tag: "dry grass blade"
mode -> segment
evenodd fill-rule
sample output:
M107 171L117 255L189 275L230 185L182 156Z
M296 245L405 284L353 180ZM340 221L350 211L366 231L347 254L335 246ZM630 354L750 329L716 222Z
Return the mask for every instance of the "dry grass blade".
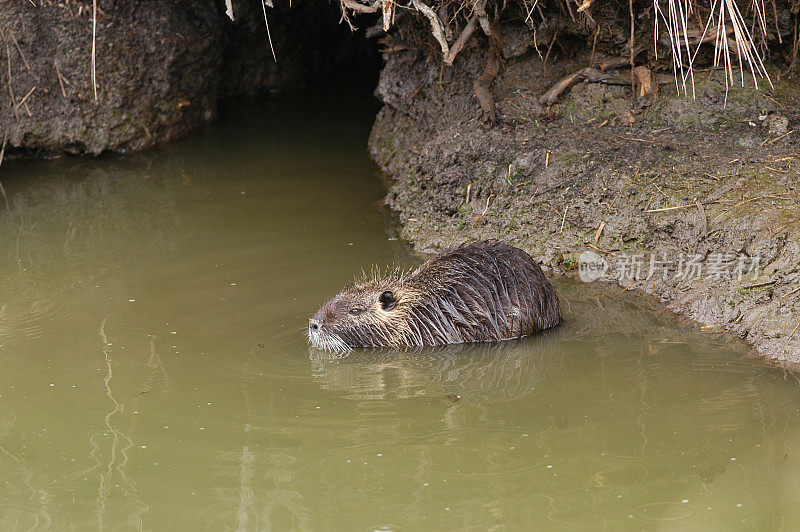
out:
M23 61L28 71L31 71L31 68L27 60L27 59L17 41L13 33L14 32L9 31L9 35L13 42Z
M273 44L271 39L271 35L268 23L266 9L268 0L262 0L261 3L267 34L271 52L274 60L277 64L277 60ZM269 0L270 6L271 8L271 0Z
M16 105L15 110L21 106L25 106L27 110L29 116L31 116L31 112L30 111L27 107L26 102L30 95L34 92L37 87L38 86L33 86L26 94Z
M734 0L714 0L711 7L711 12L692 58L693 62L715 18L716 18L714 41L715 50L713 63L716 68L722 63L725 72L726 89L735 82L734 77L734 62L731 56L732 51L737 55L736 61L740 71L741 85L745 86L744 67L746 62L752 76L755 87L758 88L758 77L764 77L772 88L772 83L770 77L756 48L753 36L747 29L747 25L737 5ZM766 25L763 15L764 9L762 0L755 0L753 4L762 34L766 34ZM727 37L731 34L732 38Z
M0 193L3 197L5 202L7 212L10 208L8 198L5 190L1 182L0 185ZM4 137L2 145L2 148L0 148L0 168L3 162L6 145L7 137Z
M659 0L654 0L654 7L656 14L656 23L654 27L654 48L657 52L658 33L659 29L658 18L660 17L666 27L671 48L676 87L678 92L688 93L686 82L689 78L692 89L692 95L694 99L694 82L690 47L688 37L687 19L691 6L690 0L667 0L667 13L665 14L660 6ZM684 52L689 64L688 70L684 72Z
M693 66L701 46L705 43L713 41L714 47L713 63L715 67L722 66L725 72L726 89L735 82L734 68L738 67L740 74L740 83L744 87L745 79L745 66L750 70L755 87L758 88L758 78L763 77L772 86L770 77L757 50L754 35L750 31L735 0L713 0L710 7L710 13L693 53L690 48L690 39L689 16L694 10L692 0L666 0L666 14L662 8L660 0L654 0L654 7L657 18L654 31L654 45L657 51L659 20L665 24L672 53L676 85L679 91L688 92L687 81L691 85L694 98L694 87ZM764 0L754 0L751 4L753 12L753 32L757 26L763 36L767 35ZM707 38L712 30L714 38Z
M13 89L13 81L11 65L11 60L10 49L7 39L6 41L6 47L7 65L8 79L7 77L8 85L8 89L11 100L12 106L16 119L19 120L18 107L17 107L15 95Z
M92 23L92 36L91 59L91 76L94 96L94 100L97 101L96 67L96 37L97 15L97 0L93 0Z

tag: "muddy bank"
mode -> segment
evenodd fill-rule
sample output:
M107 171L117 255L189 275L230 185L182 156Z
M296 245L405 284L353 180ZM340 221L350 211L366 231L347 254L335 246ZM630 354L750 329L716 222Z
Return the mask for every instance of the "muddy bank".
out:
M798 141L800 89L796 81L773 79L774 88L729 90L726 100L723 78L713 71L696 71L695 100L678 95L673 82L659 83L659 94L651 106L631 99L629 71L616 71L620 84L577 84L550 109L537 100L554 82L589 63L588 54L545 64L524 32L504 26L503 68L491 87L497 107L497 123L483 122L473 86L488 62L489 48L484 41L459 55L450 69L410 46L397 46L387 54L377 94L385 104L378 116L370 140L371 153L391 181L386 203L398 214L403 236L423 252L475 238L504 238L524 248L554 272L578 276L582 252L600 264L601 278L655 296L669 309L698 321L708 334L732 333L750 342L758 354L772 359L800 362L800 206Z
M7 139L6 156L75 154L138 150L184 135L216 117L219 98L301 89L314 77L324 76L343 62L361 60L369 45L338 23L340 14L334 5L277 6L267 12L277 64L271 54L260 0L233 0L234 21L226 16L224 2L207 0L173 2L99 1L95 45L95 83L92 78L92 1L71 0L64 2L3 2L0 6L0 86L0 143Z

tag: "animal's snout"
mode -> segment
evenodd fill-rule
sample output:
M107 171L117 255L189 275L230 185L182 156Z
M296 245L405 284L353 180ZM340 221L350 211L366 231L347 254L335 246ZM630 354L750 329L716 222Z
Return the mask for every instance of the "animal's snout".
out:
M319 330L321 326L321 321L318 317L313 317L309 319L309 330L313 332L315 332Z

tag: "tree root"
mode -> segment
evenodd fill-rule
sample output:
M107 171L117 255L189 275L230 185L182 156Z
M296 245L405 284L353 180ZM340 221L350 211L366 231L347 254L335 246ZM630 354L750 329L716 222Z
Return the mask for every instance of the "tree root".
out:
M642 107L650 106L657 97L658 93L659 85L655 75L645 66L639 66L632 69L634 84L634 92L636 100L636 104Z
M578 82L599 83L630 86L630 82L622 82L616 77L609 75L604 71L630 66L630 58L616 57L599 63L599 68L587 67L566 76L550 87L538 100L540 104L550 106L556 103L563 94ZM653 74L645 67L635 67L634 72L635 79L640 79L644 92L641 97L649 97L657 92L658 84ZM645 48L636 48L633 57L639 54ZM637 69L645 69L638 73Z
M483 120L489 123L495 123L497 119L497 114L495 101L491 92L490 86L499 73L501 66L501 60L500 47L495 38L490 38L492 45L489 59L483 72L474 84L475 93L481 108Z
M590 67L586 67L566 76L557 82L539 98L539 102L543 105L550 106L557 102L564 92L580 81L591 82L603 82L609 80L609 76L602 71L598 69Z

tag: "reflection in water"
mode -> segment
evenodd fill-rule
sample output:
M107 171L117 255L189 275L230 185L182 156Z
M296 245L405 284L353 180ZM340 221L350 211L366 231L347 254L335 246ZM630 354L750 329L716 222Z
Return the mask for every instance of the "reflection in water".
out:
M409 398L414 396L449 397L452 401L463 400L478 403L487 403L509 401L523 398L531 393L547 371L554 349L561 339L554 330L533 337L496 344L458 344L435 349L421 349L402 351L383 349L359 349L344 356L337 356L317 350L310 351L313 376L324 389L340 392L336 395L351 399L375 399L388 400Z
M126 521L138 529L142 529L142 515L148 511L148 506L139 500L135 483L126 475L125 468L129 460L128 452L135 443L128 436L112 425L112 418L122 410L122 406L114 397L111 386L113 376L111 356L111 344L108 340L105 331L107 317L101 324L99 333L103 346L102 350L107 370L103 381L107 397L113 404L113 408L103 417L105 426L109 430L93 435L90 439L92 450L89 455L95 460L97 466L101 471L99 480L97 510L98 529L103 531L106 527L107 509L109 494L113 490L118 491L123 495L123 499L133 503L135 508L132 515ZM106 464L102 456L102 440L107 439L109 431L111 435L111 442ZM114 476L115 472L118 478Z
M11 209L0 212L0 529L298 530L608 528L794 529L800 524L800 391L794 375L768 369L744 357L736 345L684 328L643 300L607 287L558 282L567 321L556 329L521 341L402 352L360 350L338 359L309 354L302 332L308 315L361 269L392 264L405 268L415 264L375 206L384 192L363 149L371 111L363 106L305 98L299 105L246 103L232 120L188 141L130 158L72 159L2 167Z

